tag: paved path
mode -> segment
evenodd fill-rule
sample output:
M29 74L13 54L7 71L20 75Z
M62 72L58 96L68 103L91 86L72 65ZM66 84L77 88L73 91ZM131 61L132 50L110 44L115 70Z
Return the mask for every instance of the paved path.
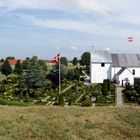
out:
M123 101L122 90L125 88L117 86L116 86L116 106L122 106L123 105Z

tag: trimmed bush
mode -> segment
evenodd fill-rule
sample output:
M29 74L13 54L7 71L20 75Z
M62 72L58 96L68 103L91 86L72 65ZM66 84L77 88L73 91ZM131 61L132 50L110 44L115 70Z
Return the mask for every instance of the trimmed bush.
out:
M85 96L82 102L81 101L81 106L92 106L92 102L90 97L88 95L86 98Z
M102 93L104 96L108 95L108 84L107 80L104 80L102 86Z

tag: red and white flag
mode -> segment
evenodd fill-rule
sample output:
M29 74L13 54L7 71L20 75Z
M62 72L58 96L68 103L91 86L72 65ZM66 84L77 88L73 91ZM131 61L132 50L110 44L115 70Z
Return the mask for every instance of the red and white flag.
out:
M128 37L128 42L133 42L133 37Z
M58 62L60 58L60 54L59 53L50 61L53 63L54 63Z

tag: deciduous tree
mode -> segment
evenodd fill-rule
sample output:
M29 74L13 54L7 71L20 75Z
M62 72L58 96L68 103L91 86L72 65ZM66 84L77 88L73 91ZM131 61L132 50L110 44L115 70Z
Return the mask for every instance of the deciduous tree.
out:
M90 53L88 52L84 52L81 56L80 64L84 66L88 67L90 63Z
M73 62L72 60L73 64L73 65L77 65L78 61L77 57L74 57Z
M66 57L61 57L60 61L62 65L63 64L65 66L69 65L68 64L68 61Z

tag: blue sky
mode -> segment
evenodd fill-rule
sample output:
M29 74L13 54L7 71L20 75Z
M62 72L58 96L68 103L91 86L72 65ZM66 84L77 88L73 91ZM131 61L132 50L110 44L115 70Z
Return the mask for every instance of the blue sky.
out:
M123 53L140 53L140 7L139 9L140 1L138 0L120 0L122 1L114 0L0 0L0 50L1 54L0 57L13 56L17 58L26 58L27 56L32 57L30 56L36 55L40 58L47 59L51 59L57 52L61 52L62 55L67 57L71 59L76 56L76 57L80 57L83 52L87 51L91 51L91 46L94 45L94 49L99 50L111 50L112 52ZM134 42L129 44L127 39L130 35L134 37Z

